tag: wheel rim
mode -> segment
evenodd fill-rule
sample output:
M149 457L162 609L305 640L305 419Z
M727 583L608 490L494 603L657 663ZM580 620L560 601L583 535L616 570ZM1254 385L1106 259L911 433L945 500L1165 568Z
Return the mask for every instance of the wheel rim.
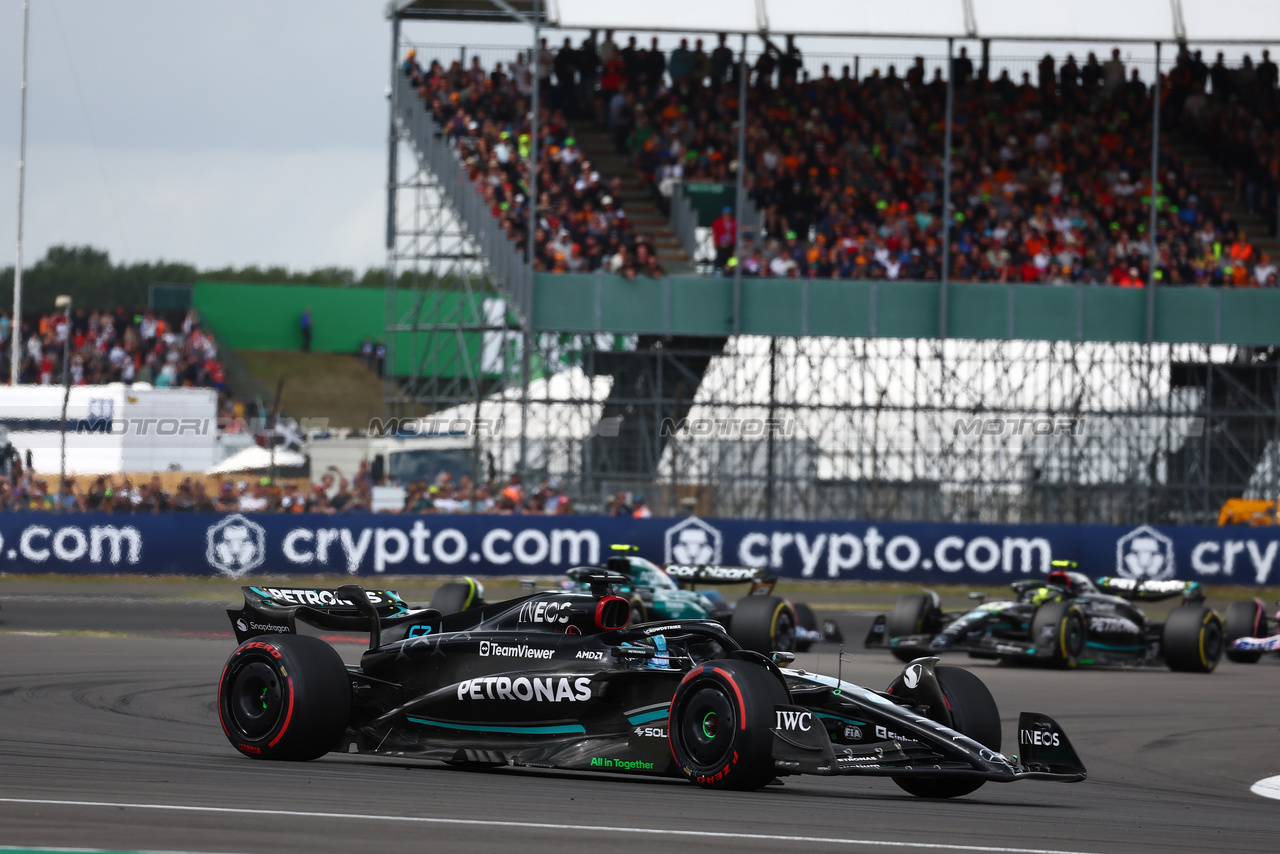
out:
M1067 618L1066 635L1064 643L1068 658L1073 659L1077 658L1083 653L1085 644L1082 623L1078 616L1072 614Z
M276 669L260 660L242 665L231 677L231 683L226 702L231 719L238 731L249 740L259 740L273 731L280 719L284 706L284 687Z
M732 730L737 726L735 709L731 700L719 686L709 684L697 688L682 702L676 732L684 752L693 765L704 767L715 767L730 754L733 748Z
M790 652L794 650L795 644L795 625L790 613L784 609L777 617L773 648L778 651Z

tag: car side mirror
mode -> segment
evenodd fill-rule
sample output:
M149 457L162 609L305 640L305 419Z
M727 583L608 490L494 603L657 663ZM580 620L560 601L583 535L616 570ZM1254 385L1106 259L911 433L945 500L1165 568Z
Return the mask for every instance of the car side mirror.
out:
M771 654L772 661L779 666L783 666L791 664L795 659L795 654L791 652L781 651L776 651Z

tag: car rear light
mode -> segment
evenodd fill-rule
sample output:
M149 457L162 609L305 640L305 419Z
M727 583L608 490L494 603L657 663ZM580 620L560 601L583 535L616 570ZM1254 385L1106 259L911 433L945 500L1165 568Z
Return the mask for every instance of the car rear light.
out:
M631 608L628 601L618 596L606 596L599 600L595 613L595 623L597 628L601 630L614 630L623 628L629 620Z

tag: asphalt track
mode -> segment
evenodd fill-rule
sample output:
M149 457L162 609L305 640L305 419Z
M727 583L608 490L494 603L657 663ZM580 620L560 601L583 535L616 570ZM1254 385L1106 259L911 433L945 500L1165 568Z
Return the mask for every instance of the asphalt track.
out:
M883 779L797 777L754 794L707 792L678 781L512 769L471 773L429 764L339 755L301 764L253 762L229 747L215 719L214 692L219 670L233 646L221 608L235 603L232 585L226 601L184 601L156 595L110 595L61 584L57 589L0 597L0 846L219 852L354 851L526 852L770 851L1203 852L1274 851L1280 824L1280 803L1249 792L1255 782L1280 774L1280 661L1270 657L1254 667L1225 663L1211 676L1128 670L1053 673L957 659L983 677L1001 706L1006 749L1012 751L1018 710L1048 712L1064 726L1090 771L1089 781L1072 785L1045 783L989 784L968 797L944 802L915 799ZM842 675L875 687L886 685L899 669L887 655L864 653L851 647ZM834 612L851 640L860 639L868 617L848 608ZM834 646L802 657L799 665L835 674ZM361 646L339 641L344 659L356 661Z

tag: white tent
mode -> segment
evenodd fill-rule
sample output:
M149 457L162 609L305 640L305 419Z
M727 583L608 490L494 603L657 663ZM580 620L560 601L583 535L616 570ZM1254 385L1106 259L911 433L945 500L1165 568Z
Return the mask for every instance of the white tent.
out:
M722 32L851 37L893 37L1013 40L1245 42L1255 44L1280 40L1280 3L1270 0L1075 0L1066 4L1057 0L908 0L892 4L877 0L704 0L695 4L682 0L647 0L643 3L610 3L599 0L548 0L548 25L568 29L612 28L617 30Z
M272 466L272 455L269 450L255 445L244 449L205 471L207 475L231 474L244 472L269 470ZM306 465L308 460L304 454L294 451L281 448L277 448L274 453L274 466L278 469L299 468Z
M804 36L938 38L1048 41L1174 42L1262 44L1280 42L1280 3L1275 0L1070 0L905 0L895 3L873 0L650 0L640 3L607 2L603 0L542 0L537 7L543 26L564 29L608 29L644 32L715 32ZM531 21L536 7L532 0L392 0L387 9L389 17L458 20L510 20L517 15Z

